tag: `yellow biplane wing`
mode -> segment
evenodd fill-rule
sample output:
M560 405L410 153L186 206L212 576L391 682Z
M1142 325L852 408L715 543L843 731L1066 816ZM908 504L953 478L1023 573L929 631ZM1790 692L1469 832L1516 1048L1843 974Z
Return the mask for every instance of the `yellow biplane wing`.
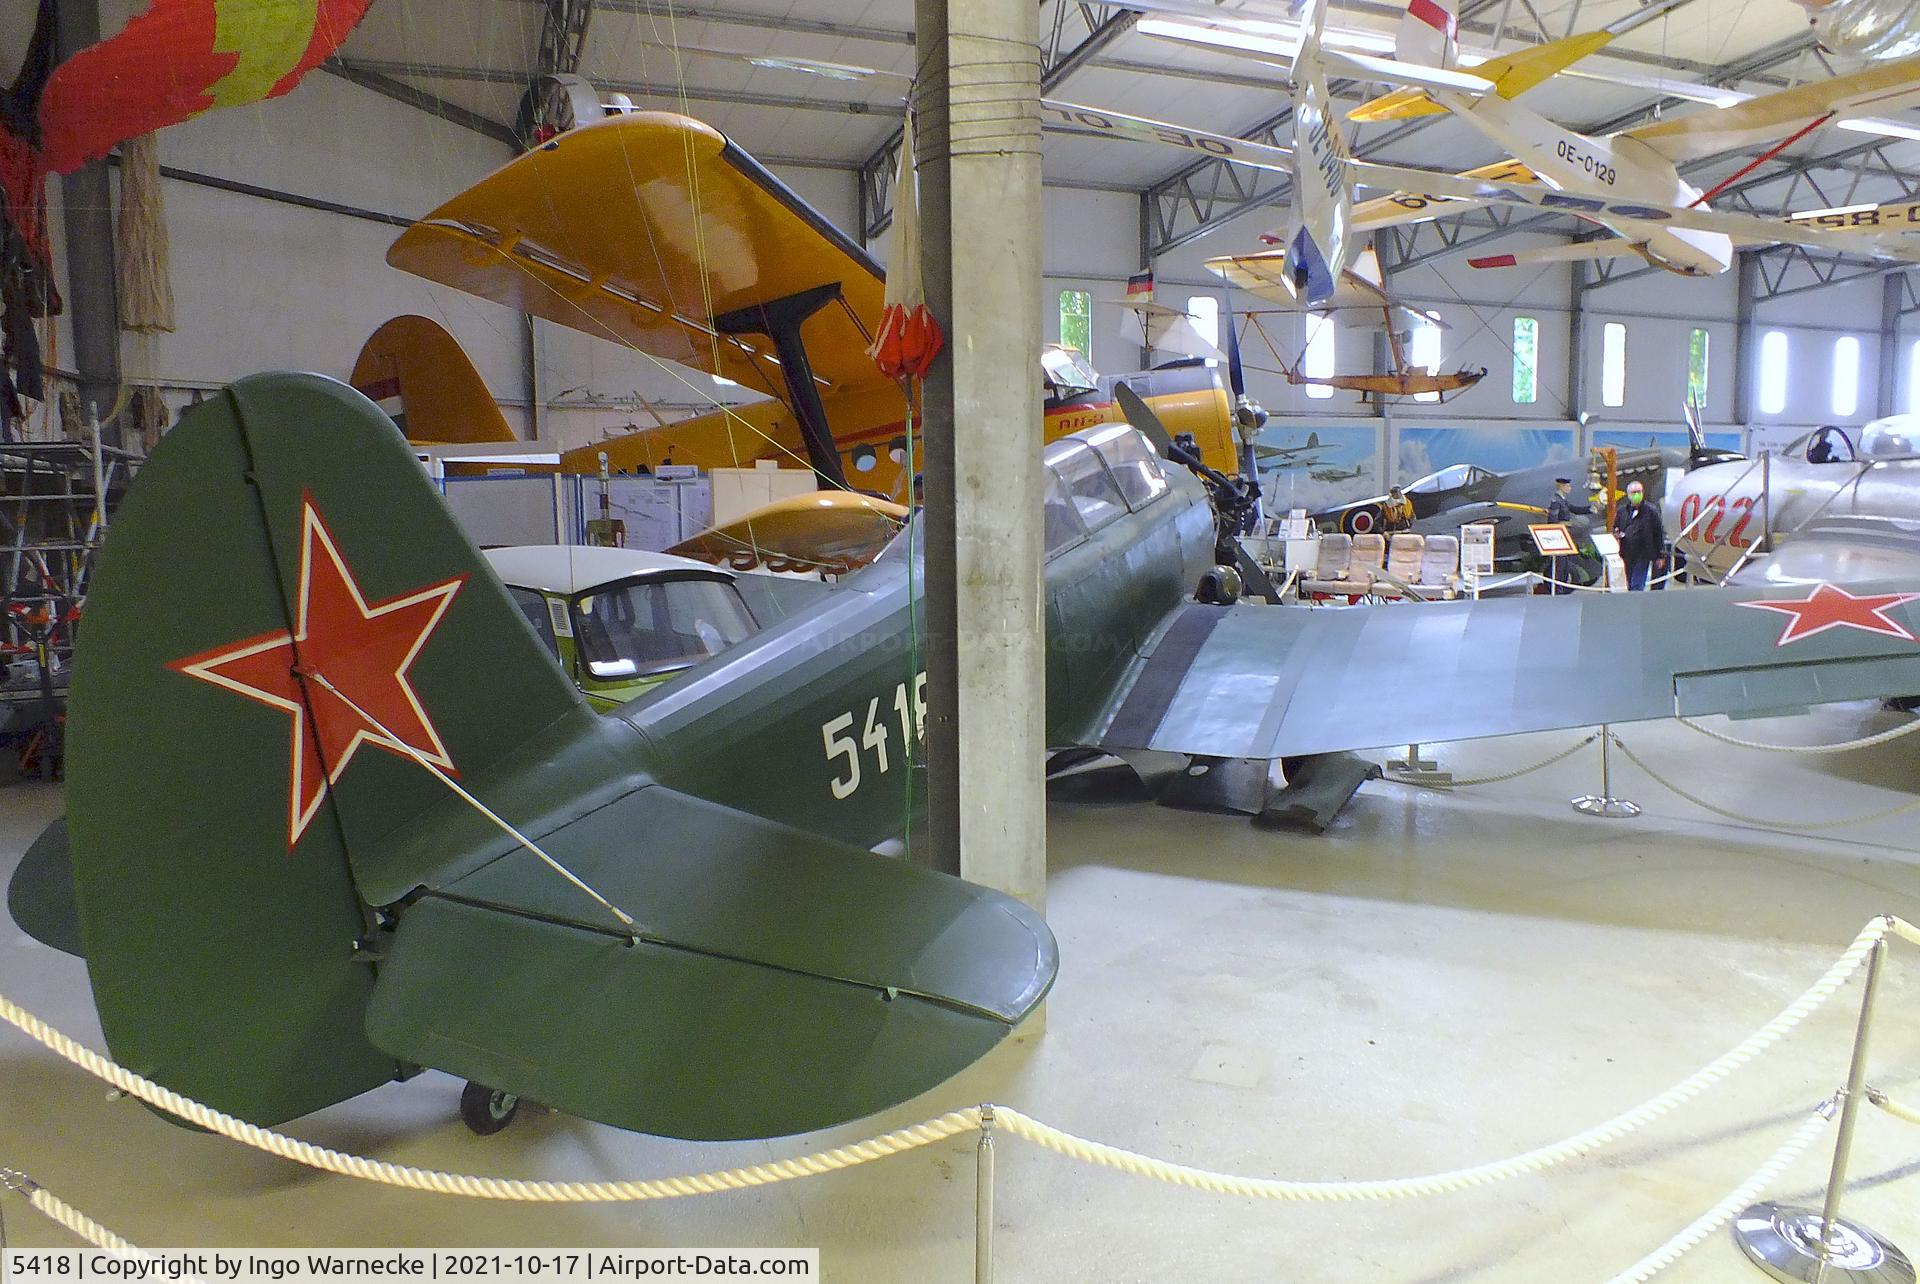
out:
M599 338L779 397L794 412L780 440L727 441L743 425L740 415L707 416L731 463L776 455L836 476L842 471L826 423L851 428L833 408L886 396L897 420L901 398L864 351L883 308L884 272L869 256L724 135L703 123L672 113L639 111L570 130L512 161L402 233L386 257L397 268Z

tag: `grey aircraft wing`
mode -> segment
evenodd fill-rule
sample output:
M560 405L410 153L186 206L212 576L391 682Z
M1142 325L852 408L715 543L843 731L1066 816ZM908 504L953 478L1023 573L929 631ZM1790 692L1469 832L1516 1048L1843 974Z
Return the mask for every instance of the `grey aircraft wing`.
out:
M1920 580L1841 589L1830 585L1509 598L1348 608L1189 605L1174 614L1124 678L1086 742L1108 750L1146 749L1231 758L1264 759L1715 713L1759 715L1849 699L1920 693Z

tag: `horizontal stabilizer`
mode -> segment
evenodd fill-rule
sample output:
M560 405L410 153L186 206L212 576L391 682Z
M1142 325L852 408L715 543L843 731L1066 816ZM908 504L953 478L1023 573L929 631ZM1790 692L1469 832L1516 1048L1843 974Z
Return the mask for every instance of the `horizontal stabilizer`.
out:
M1509 100L1534 87L1608 44L1614 38L1607 32L1588 32L1483 61L1470 69L1472 76L1491 82L1492 93ZM1364 122L1437 114L1446 110L1426 95L1425 89L1409 87L1372 100L1348 112L1349 120Z
M1337 69L1363 79L1403 85L1420 89L1452 91L1476 96L1496 91L1496 86L1481 67L1470 71L1436 68L1327 46L1323 51L1323 58Z
M706 1140L785 1135L857 1119L929 1090L979 1057L1040 1002L1058 966L1054 939L1038 916L1010 897L651 784L548 835L547 851L639 921L641 938L632 944L578 892L523 852L511 854L416 902L401 921L379 974L367 1024L374 1042L399 1059L448 1071L582 1116L656 1135Z
M60 816L28 847L9 880L7 900L9 913L23 932L43 944L76 957L84 957L76 902L66 819Z

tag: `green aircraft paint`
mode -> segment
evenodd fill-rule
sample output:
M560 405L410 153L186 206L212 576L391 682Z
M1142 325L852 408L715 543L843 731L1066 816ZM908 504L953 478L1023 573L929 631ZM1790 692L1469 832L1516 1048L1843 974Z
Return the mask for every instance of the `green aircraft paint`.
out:
M72 698L69 796L76 911L102 1024L115 1057L177 1090L264 1125L294 1117L428 1065L595 1120L696 1140L779 1135L856 1119L933 1088L992 1046L1043 998L1057 968L1054 941L1039 917L1013 899L864 850L900 833L919 803L918 605L901 545L817 603L605 716L593 713L457 528L393 426L356 392L313 375L248 378L184 415L127 497L103 549ZM1110 428L1047 446L1047 741L1053 746L1271 761L1389 745L1920 692L1919 592L1773 588L1506 599L1350 610L1198 605L1190 593L1214 558L1214 521L1201 485ZM458 797L418 759L429 760L633 916L631 930ZM44 915L53 883L11 901Z

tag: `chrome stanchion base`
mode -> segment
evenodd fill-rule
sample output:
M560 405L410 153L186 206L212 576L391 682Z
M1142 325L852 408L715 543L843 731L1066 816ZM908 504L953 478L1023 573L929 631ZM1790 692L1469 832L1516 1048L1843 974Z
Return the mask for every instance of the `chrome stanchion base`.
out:
M1399 774L1405 782L1439 786L1452 785L1453 773L1440 770L1436 759L1423 757L1418 744L1409 744L1404 758L1389 759L1387 768Z
M1916 1284L1915 1266L1903 1252L1861 1225L1843 1217L1836 1218L1832 1237L1822 1244L1822 1215L1819 1209L1788 1206L1769 1201L1753 1205L1741 1213L1734 1222L1733 1235L1745 1254L1771 1278L1791 1284Z
M1629 818L1638 816L1642 809L1635 803L1622 799L1590 794L1571 799L1570 804L1576 811L1587 815L1611 818Z

